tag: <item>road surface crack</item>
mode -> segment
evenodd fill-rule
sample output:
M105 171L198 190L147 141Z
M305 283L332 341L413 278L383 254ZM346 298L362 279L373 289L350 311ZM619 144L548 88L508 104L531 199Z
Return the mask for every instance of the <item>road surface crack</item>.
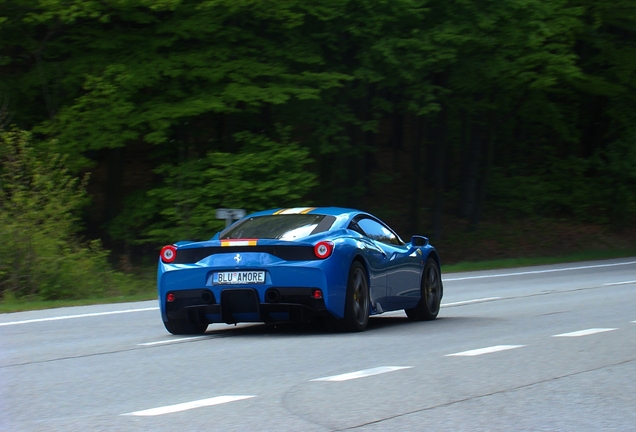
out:
M636 361L636 357L627 360L571 373L518 386L464 398L428 407L410 411L349 427L333 430L334 432L358 429L367 426L380 424L387 421L407 416L413 414L434 410L440 408L444 408L462 403L476 400L528 388L538 385L556 381L567 378L601 370L608 368L624 365Z

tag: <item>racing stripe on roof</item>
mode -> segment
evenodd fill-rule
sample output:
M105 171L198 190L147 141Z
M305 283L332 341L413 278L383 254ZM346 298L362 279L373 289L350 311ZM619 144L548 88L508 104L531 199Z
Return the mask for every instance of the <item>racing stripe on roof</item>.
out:
M284 211L288 209L283 208L273 213L273 215L277 215L282 213Z
M296 208L292 208L282 209L274 213L275 215L278 214L283 214L287 215L292 214L306 214L311 211L315 209L315 207L298 207Z
M230 239L228 240L221 240L221 245L222 247L231 246L256 246L257 244L257 240L255 239Z

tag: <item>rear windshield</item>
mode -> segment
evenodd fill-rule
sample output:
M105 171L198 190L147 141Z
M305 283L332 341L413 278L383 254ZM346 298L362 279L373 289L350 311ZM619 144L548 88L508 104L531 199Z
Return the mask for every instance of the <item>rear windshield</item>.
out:
M295 214L293 215L272 215L249 218L238 224L222 232L219 237L221 239L233 239L237 238L295 240L311 235L329 230L335 220L334 216L303 214Z

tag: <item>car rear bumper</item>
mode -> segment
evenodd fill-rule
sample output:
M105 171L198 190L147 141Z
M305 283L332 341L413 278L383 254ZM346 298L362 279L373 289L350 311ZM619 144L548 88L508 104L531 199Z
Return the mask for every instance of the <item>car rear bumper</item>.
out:
M220 317L222 311L210 306L223 305L222 292L247 289L256 291L259 305L257 314L253 312L236 322L244 322L285 321L284 312L293 317L298 313L294 310L302 310L304 315L313 311L325 311L337 318L342 318L344 313L344 301L346 289L346 279L338 261L331 262L326 260L318 262L281 263L262 267L247 267L240 270L262 270L266 272L265 282L253 284L218 284L214 279L214 274L220 271L233 271L231 268L212 268L201 265L169 265L160 263L157 278L159 304L164 322L169 319L168 312L174 312L174 305L168 305L167 294L174 293L177 297L185 295L180 293L199 291L199 295L191 294L186 295L193 303L199 300L204 289L212 299L203 299L200 304L192 303L184 305L211 311L206 318L209 322L228 322L227 315ZM311 290L320 289L323 298L316 302L311 297ZM274 290L278 290L280 296L276 299L267 296ZM298 294L295 290L305 290Z
M265 291L264 302L255 288L226 288L221 290L219 295L215 295L213 291L208 288L170 291L174 296L174 301L165 303L165 314L164 319L176 320L190 318L194 316L209 323L268 322L290 321L295 322L310 322L318 318L330 315L327 310L323 299L315 299L312 295L316 288L298 287L270 287Z

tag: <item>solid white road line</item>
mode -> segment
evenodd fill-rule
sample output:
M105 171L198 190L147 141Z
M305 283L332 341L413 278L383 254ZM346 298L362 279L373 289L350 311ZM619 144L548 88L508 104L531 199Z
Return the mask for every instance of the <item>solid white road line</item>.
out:
M62 320L80 318L100 316L119 314L136 312L151 311L155 311L159 309L158 307L152 307L150 308L132 309L126 310L105 312L93 313L74 315L63 316L44 318L10 322L0 323L0 326L5 326L22 324L42 322Z
M631 261L629 262L618 263L593 265L574 267L529 271L489 275L471 276L456 278L442 278L443 282L452 281L456 281L478 279L493 278L515 276L522 275L547 273L569 271L577 270L598 268L628 265L636 264L636 261Z
M155 408L139 411L123 414L121 415L140 416L155 416L172 413L184 411L196 408L205 407L227 403L257 397L253 395L246 395L244 396L221 396L205 399L184 403Z
M501 299L501 297L487 297L489 298L484 298L471 300L448 303L441 304L441 307L448 307L464 305L476 303L488 302L491 301Z
M495 346L478 349L470 350L452 354L448 354L445 356L475 356L497 352L502 351L509 350L522 347L526 345L499 345Z
M112 315L126 313L150 311L155 311L159 309L158 307L152 307L148 308L130 309L128 310L114 311L63 316L44 318L16 321L0 323L0 326L5 326L52 321L81 318ZM442 304L441 307L448 307L464 305L468 304L486 302L500 299L502 297L489 297L487 298L475 299L471 300ZM156 342L141 344L142 346L149 345L163 344L175 342L182 340L183 339ZM403 311L395 311L398 315L403 313Z
M589 329L561 334L554 335L551 337L577 337L590 335L605 332L616 330L618 329L616 328L593 328Z
M442 303L440 307L444 308L445 307L449 307L460 306L479 303L487 302L501 299L501 297L489 297L487 298L482 298L463 301L454 302L450 303ZM406 316L404 310L396 310L398 311L383 312L382 314L376 315L381 317L398 316Z
M322 381L337 382L351 380L371 376L404 369L412 368L412 366L382 366L384 367L379 367L338 375L314 379L309 381Z
M521 275L536 274L577 270L627 265L636 264L636 261L629 261L629 262L583 266L555 269L551 269L500 274L490 275L470 276L458 278L443 278L443 281L456 281L491 278L515 276ZM28 320L0 323L0 326L4 326L61 320L88 317L107 315L135 312L158 310L158 307L134 309L119 311L115 311L64 316ZM479 299L440 305L441 307L458 306L458 305L482 302L499 299L499 297L493 297L491 298ZM606 286L627 284L636 283L636 281L627 281L623 282L603 284Z
M179 338L152 342L136 344L139 346L150 346L157 345L174 343L183 341L190 340L205 338L207 336L195 336L193 337Z

